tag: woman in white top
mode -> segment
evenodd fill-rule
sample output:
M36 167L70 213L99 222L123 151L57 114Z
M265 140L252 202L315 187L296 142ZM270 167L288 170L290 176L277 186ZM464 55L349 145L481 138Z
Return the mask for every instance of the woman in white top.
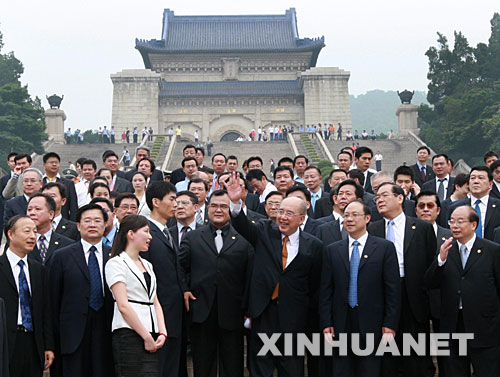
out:
M105 267L106 280L115 300L112 330L113 353L117 377L157 377L159 373L159 366L158 357L155 352L162 347L167 339L166 329L163 312L156 294L156 278L151 264L139 256L140 251L148 250L151 237L149 230L149 222L145 217L137 215L127 215L123 219L115 239L110 259Z
M147 205L146 200L146 194L145 194L147 182L147 176L142 172L137 171L132 177L132 185L134 189L134 193L139 201L138 214L147 217L151 216L151 211Z

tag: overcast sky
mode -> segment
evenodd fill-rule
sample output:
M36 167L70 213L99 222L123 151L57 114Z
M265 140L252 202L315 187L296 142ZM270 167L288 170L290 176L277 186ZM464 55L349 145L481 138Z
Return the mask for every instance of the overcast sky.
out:
M135 38L160 39L163 9L168 7L177 15L282 14L290 7L296 8L300 38L324 36L326 45L319 57L317 66L335 66L352 72L349 84L350 94L358 95L374 89L391 90L426 90L428 62L424 52L432 45L436 45L437 30L453 40L453 30L462 31L472 45L487 41L490 34L490 21L494 12L500 12L499 0L477 0L473 2L461 0L421 0L412 2L397 0L350 0L325 2L298 0L293 2L281 0L268 1L256 0L246 2L223 0L201 1L172 0L168 1L96 0L79 1L65 0L38 1L30 0L1 0L0 5L0 29L3 33L5 46L3 52L14 51L26 69L21 81L28 85L30 94L41 98L45 108L49 107L44 97L54 93L65 96L61 107L67 114L66 127L86 129L111 124L112 85L109 74L132 68L145 68L139 53L135 48Z

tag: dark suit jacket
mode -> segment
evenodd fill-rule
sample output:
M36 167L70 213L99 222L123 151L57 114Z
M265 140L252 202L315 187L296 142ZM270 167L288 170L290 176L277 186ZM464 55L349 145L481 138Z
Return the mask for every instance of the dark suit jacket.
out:
M127 173L125 171L121 170L117 170L116 175L120 178L126 179L126 177Z
M474 339L468 341L471 347L484 347L499 346L500 340L500 245L481 238L476 238L464 269L463 269L457 241L453 241L447 260L443 266L439 268L436 256L425 276L426 281L430 288L441 288L441 318L446 319L440 322L440 331L444 333L456 332L459 302L461 296L463 307L463 315L465 332L474 334Z
M255 222L259 221L261 219L266 219L266 216L263 215L257 212L251 210L247 208L247 217L250 221ZM208 216L207 217L208 219Z
M317 200L314 211L314 218L317 219L331 215L333 210L333 203L329 196L328 197L324 197L318 200Z
M437 177L434 177L436 178L426 181L421 187L423 192L424 191L431 191L437 193L436 187ZM446 194L446 198L450 197L454 190L454 178L450 176L449 178L448 189Z
M439 319L440 317L440 296L441 294L439 289L431 289L429 292L429 296L431 317ZM437 230L437 245L436 256L439 254L441 245L443 244L445 240L452 236L451 232L449 229L442 227L438 225Z
M364 184L364 187L363 187L366 192L373 194L373 191L371 185L371 177L374 173L370 171L368 171L367 174Z
M181 337L183 305L183 295L180 283L178 259L178 247L174 242L173 249L167 244L167 240L162 230L158 229L156 225L150 222L150 232L152 236L148 252L142 252L141 256L152 263L157 280L157 295L163 310L167 329L169 337L177 338Z
M483 230L483 234L484 238L493 241L494 239L494 229L500 226L500 200L494 198L490 196L488 200L487 210L486 211L484 224L482 224ZM447 215L451 217L451 214L457 207L465 205L474 207L474 203L471 204L471 198L467 198L458 200L451 205Z
M57 250L75 243L75 241L59 234L54 232L52 232L49 245L47 252L45 263L46 268L50 268L50 265L54 254ZM32 252L28 254L28 258L35 260L40 263L42 263L42 261L37 243Z
M182 168L178 168L174 170L173 170L171 174L171 177L170 182L175 185L178 182L184 180L186 176Z
M492 197L496 199L500 199L500 192L497 187L495 183L494 182L492 188L490 192L490 197Z
M260 201L259 197L257 194L251 193L249 192L245 200L245 206L249 209L253 211L257 211L259 207Z
M47 350L54 350L54 342L48 291L47 281L43 266L29 258L28 265L32 303L32 315L35 341L40 364L43 370L44 362L44 352ZM12 270L5 252L0 258L0 291L0 297L4 299L6 310L6 323L8 340L9 358L12 358L17 335L18 307L19 299L19 295Z
M64 218L61 218L60 222L59 222L57 227L55 230L55 232L73 240L78 241L80 240L80 234L77 227L76 223L73 222Z
M127 180L123 178L121 178L117 176L115 183L114 190L112 190L118 193L130 192L134 194L134 190L132 184Z
M382 335L381 327L387 327L397 331L399 322L401 301L400 280L397 254L393 243L380 238L369 235L360 260L357 283L358 289L358 314L360 334L374 333L378 343ZM321 329L333 326L336 334L343 333L347 331L348 311L348 294L350 278L349 239L345 239L334 243L326 247L323 264L320 298L320 319Z
M65 185L67 193L67 199L65 205L61 209L61 213L63 217L72 221L76 221L76 214L78 210L78 200L77 196L74 182L70 180L60 177L62 178L56 178L56 181L61 183ZM44 184L48 182L48 179L45 177L43 181Z
M150 178L151 181L163 181L164 179L163 174L160 170L156 169L155 169L152 174ZM132 180L133 175L137 172L137 169L134 169L127 172L126 172L124 176L120 176L118 177L123 178L131 182Z
M4 300L0 296L0 375L7 377L9 377L9 364L8 343L8 339L7 322L5 304Z
M76 242L70 245L60 249L53 255L49 272L50 280L49 281L55 332L59 339L62 354L74 353L81 344L85 330L89 308L90 284L88 267L81 242ZM106 282L104 270L112 248L102 245L103 254L104 306L106 317L106 330L102 335L102 341L107 343L111 348L111 324L113 313L113 299Z
M323 224L323 222L319 220L308 216L307 220L303 229L303 231L314 235L318 227Z
M496 243L500 244L500 227L497 227L494 231L494 237L493 241Z
M340 228L340 224L338 220L334 220L331 214L332 221L325 222L317 227L313 234L322 241L325 248L329 245L337 241L342 240L342 236Z
M3 234L4 216L4 208L6 200L4 198L2 194L3 190L11 176L10 173L4 176L0 179L0 231L0 242L1 242Z
M284 332L304 332L308 326L308 316L310 308L317 307L319 291L322 251L322 245L320 240L305 232L300 232L298 254L284 271L282 267L282 236L277 225L270 220L261 220L254 224L248 220L242 210L237 217L233 217L233 227L255 247L255 259L250 288L248 316L252 318L258 318L270 303L273 292L278 282L280 286L279 291L279 320L280 330ZM262 326L266 327L268 325L263 323Z
M422 174L419 168L418 164L415 164L410 166L412 169L414 173L414 178L416 183L422 188L422 185L427 181L431 180L435 178L435 174L432 169L431 165L426 165L426 175L425 180L423 179Z
M253 255L253 248L231 225L223 239L223 246L219 254L217 251L211 226L207 225L187 234L181 245L179 257L183 287L183 291L191 291L197 300L189 302L192 323L202 323L206 321L216 298L218 322L219 327L229 330L235 330L241 328L246 310L246 301L252 267ZM185 275L189 275L189 280Z
M171 235L174 240L175 244L180 247L179 235L178 232L177 221L175 221L174 225L168 228ZM195 227L196 230L204 225L200 225L196 224Z
M5 202L4 212L4 216L3 220L6 225L9 219L16 215L26 215L27 207L28 203L24 195L20 195L10 199Z
M415 318L418 322L423 323L429 320L429 303L427 289L424 280L424 274L434 259L437 246L436 239L432 225L422 220L406 216L406 221L404 239L404 259L405 281L406 290L411 310ZM386 232L385 219L370 224L368 229L371 234L377 237L386 238Z

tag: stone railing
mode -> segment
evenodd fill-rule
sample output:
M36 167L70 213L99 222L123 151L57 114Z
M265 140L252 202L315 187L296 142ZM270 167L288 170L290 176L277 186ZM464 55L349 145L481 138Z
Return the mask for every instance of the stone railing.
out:
M290 146L295 156L299 155L299 153L295 142L293 136L294 135L292 132L290 135L289 133L287 139Z
M174 135L172 138L171 136L170 144L168 149L164 160L160 171L165 172L167 168L173 153L176 141L176 137Z

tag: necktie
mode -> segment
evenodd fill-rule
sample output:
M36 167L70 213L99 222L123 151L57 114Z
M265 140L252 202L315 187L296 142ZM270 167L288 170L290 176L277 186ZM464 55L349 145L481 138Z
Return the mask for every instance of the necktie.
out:
M351 308L353 308L358 305L358 299L357 288L358 290L357 282L360 259L359 251L358 246L361 244L357 241L353 241L353 249L351 254L350 263L350 279L348 293L348 303Z
M476 228L475 232L478 238L479 237L483 237L482 232L482 225L481 210L479 206L479 205L481 202L480 198L479 200L478 198L475 203L475 210L477 213L479 217L479 221Z
M445 200L444 187L444 183L443 183L445 179L438 179L439 183L438 187L438 191L437 194L440 200Z
M24 272L24 260L19 260L18 264L20 268L20 272L18 277L19 289L19 297L21 309L22 325L29 331L33 331L32 310L32 302L28 284L27 279Z
M203 225L203 219L201 213L202 210L200 209L198 209L195 217L195 220L198 225Z
M286 245L289 241L289 237L285 236L283 240L282 251L282 269L285 270L288 256L287 246ZM278 298L279 294L279 282L278 282L272 295L272 300L274 300Z
M313 194L312 193L311 204L313 210L314 212L316 202L318 199L319 194L317 193Z
M468 256L468 252L467 248L464 244L460 246L460 253L462 264L464 270L467 262Z
M390 220L388 223L386 235L386 239L389 241L393 242L395 245L395 235L394 226L395 224L393 220Z
M220 253L221 250L223 246L222 230L218 229L219 230L216 230L215 245L218 253Z
M173 248L173 244L170 232L169 233L168 227L165 227L163 230L163 232L167 240L167 243L169 247Z
M47 255L47 248L45 242L46 239L44 235L40 235L39 240L39 251L42 262L42 264L45 264L46 259Z
M425 181L426 177L426 173L425 168L423 165L421 168L421 175L423 180Z
M89 251L88 265L90 282L90 290L89 305L93 310L97 311L101 309L104 304L103 290L100 270L97 258L95 254L97 250L95 246L92 246Z
M181 236L179 244L183 241L189 231L191 231L191 228L188 226L183 226L181 230Z

